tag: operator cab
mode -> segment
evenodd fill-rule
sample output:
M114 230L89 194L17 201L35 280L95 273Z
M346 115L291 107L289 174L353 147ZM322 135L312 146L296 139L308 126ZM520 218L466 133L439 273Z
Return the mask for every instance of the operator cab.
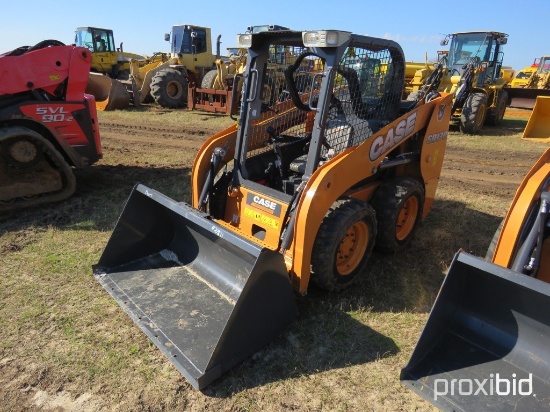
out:
M171 35L169 34L165 34L165 41L171 41L171 52L177 54L189 54L194 55L208 52L209 38L209 31L205 28L187 25L177 25L172 27Z
M447 67L451 75L458 75L463 76L471 64L476 68L485 66L484 75L479 77L478 82L480 87L486 84L492 84L494 80L501 77L501 72L503 57L502 46L507 43L507 34L496 32L462 32L448 35L441 43L441 45L447 45L450 37L451 41L447 58Z
M105 29L92 27L80 27L76 29L75 38L75 45L78 46L88 48L92 53L109 52L116 52L114 40L113 31L109 29Z
M233 178L250 185L260 183L273 191L263 188L274 197L283 199L294 194L300 184L311 176L317 168L344 151L360 144L399 116L404 77L404 60L402 50L394 42L388 41L381 44L371 44L371 38L364 36L352 36L343 41L349 33L339 32L341 44L336 47L315 45L315 41L302 40L302 32L264 32L249 34L251 44L246 46L250 60L245 77L247 81L243 91L240 116L242 147L247 148L235 154Z

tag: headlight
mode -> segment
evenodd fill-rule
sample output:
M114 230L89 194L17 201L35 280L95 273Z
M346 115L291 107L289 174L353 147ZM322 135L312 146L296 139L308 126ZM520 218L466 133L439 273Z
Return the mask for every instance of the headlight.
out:
M252 43L252 35L250 34L240 34L238 35L237 36L237 43L238 47L247 49L251 47Z
M302 36L303 38L303 42L306 47L335 47L339 46L348 41L351 36L350 32L341 31L325 30L319 31L311 31L303 32Z

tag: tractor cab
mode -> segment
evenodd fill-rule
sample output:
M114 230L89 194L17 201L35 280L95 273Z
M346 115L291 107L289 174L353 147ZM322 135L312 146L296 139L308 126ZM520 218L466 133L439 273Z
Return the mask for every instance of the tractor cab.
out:
M501 77L501 70L503 58L502 46L507 43L507 35L499 32L461 32L448 35L441 43L441 45L447 45L450 37L451 41L447 58L447 67L451 75L458 75L463 76L469 64L473 64L477 68L483 69L480 72L485 74L478 77L476 86L481 87L492 84L494 80Z
M165 40L170 42L170 51L173 58L179 59L179 63L188 69L193 71L199 67L207 67L212 68L217 57L213 53L213 49L211 39L211 29L209 28L182 24L173 26L170 34L165 34Z
M75 40L75 45L88 48L92 53L109 52L115 52L117 51L115 47L113 31L109 29L96 28L92 27L80 27L76 29Z

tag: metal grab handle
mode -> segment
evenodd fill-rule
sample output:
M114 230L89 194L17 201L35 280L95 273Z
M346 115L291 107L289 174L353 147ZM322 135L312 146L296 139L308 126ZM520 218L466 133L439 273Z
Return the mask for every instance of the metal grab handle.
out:
M257 82L258 76L259 78L258 70L256 69L251 69L250 72L250 80L249 84L251 84L250 95L247 99L247 102L251 102L255 100L256 98L258 87Z

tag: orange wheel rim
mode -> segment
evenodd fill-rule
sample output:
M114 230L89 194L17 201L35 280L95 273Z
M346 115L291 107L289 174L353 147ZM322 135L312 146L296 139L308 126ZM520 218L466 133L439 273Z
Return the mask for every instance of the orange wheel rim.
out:
M340 244L337 254L337 260L336 265L338 273L343 276L349 275L351 273L358 267L364 255L367 248L369 237L369 229L366 223L362 221L359 221L349 228L345 234Z
M417 217L419 209L419 203L418 198L413 196L406 200L398 216L396 224L396 236L397 240L401 241L405 239L410 234L414 227Z

